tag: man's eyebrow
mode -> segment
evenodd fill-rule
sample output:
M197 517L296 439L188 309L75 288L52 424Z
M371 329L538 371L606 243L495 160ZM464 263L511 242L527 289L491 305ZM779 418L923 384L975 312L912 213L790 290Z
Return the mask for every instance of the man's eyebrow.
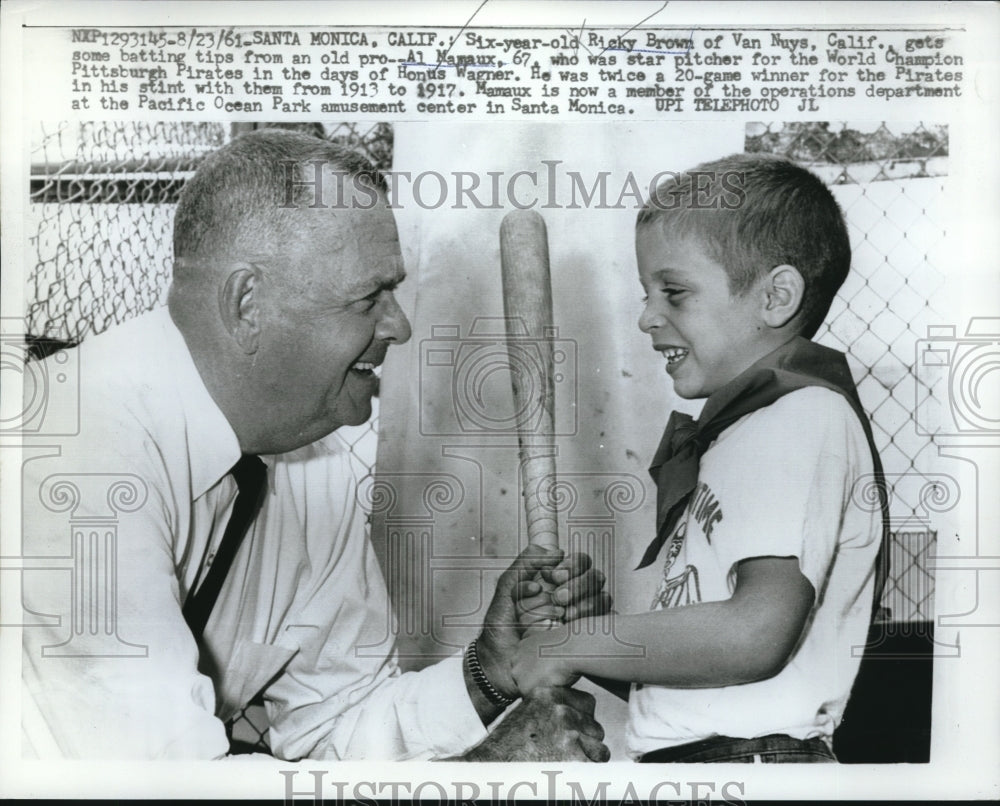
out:
M360 299L376 295L384 291L394 291L406 278L407 274L402 270L399 274L389 278L380 278L374 281L365 282L357 285L349 291L350 295Z

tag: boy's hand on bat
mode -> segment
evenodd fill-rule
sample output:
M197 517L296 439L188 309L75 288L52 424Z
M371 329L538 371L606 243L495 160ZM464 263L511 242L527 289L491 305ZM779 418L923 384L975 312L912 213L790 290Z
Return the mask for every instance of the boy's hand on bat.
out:
M500 576L479 637L478 655L482 666L490 682L507 696L516 696L516 688L510 675L510 658L525 628L522 623L522 583L536 577L542 569L557 567L563 559L563 553L559 548L548 549L530 544L506 571ZM541 600L530 594L529 599L535 604L541 604Z
M510 675L510 659L524 631L533 625L538 629L564 620L609 612L612 598L603 590L604 575L592 567L592 562L586 554L578 553L565 557L560 549L529 545L500 577L479 638L479 659L489 680L505 695L514 696L517 690Z
M522 630L543 623L564 622L586 617L600 615L610 611L612 604L611 596L604 590L605 576L601 571L593 568L591 558L584 553L574 553L551 565L545 566L535 571L521 573L521 578L513 592L518 624Z

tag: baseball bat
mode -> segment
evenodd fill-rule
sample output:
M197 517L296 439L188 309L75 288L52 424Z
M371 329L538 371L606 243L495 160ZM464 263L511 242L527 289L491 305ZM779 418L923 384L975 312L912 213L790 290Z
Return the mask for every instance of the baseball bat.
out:
M539 213L528 210L516 210L505 215L500 228L500 250L508 351L517 424L522 488L527 519L528 543L549 548L558 547L558 520L550 486L555 482L553 331L552 300L546 224Z

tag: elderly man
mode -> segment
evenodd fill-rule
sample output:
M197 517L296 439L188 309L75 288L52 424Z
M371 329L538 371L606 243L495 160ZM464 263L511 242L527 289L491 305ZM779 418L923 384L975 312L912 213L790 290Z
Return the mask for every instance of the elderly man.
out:
M489 736L486 727L519 695L508 668L519 625L548 596L532 578L539 570L556 588L551 600L576 616L606 610L609 601L587 559L528 549L500 579L481 635L461 654L418 672L400 673L394 654L375 651L392 623L385 585L355 504L355 479L333 431L369 419L378 366L389 348L410 338L410 325L392 293L404 277L396 227L379 178L364 161L323 140L292 132L261 131L239 138L206 159L182 193L174 223L174 274L167 307L88 340L79 348L80 398L54 391L48 406L79 409L79 433L27 455L24 467L24 547L27 557L73 557L73 571L42 569L25 573L24 708L26 750L41 757L219 758L230 750L223 723L261 691L268 709L272 751L281 758L439 758L459 756L472 760L607 759L589 694L553 688L524 699Z

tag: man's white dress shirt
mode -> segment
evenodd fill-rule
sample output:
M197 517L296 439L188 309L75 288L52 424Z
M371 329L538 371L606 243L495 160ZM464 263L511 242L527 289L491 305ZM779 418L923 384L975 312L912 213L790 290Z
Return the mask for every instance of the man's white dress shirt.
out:
M223 723L263 688L270 723L272 752L280 758L397 759L440 757L458 753L479 741L486 733L466 693L458 656L417 672L400 674L392 647L393 620L384 580L366 533L349 456L336 434L286 455L265 458L269 479L266 500L235 558L206 629L202 657L180 611L186 596L202 579L225 530L237 490L229 471L241 455L236 436L201 380L183 338L163 308L89 339L78 350L80 386L51 384L48 406L79 407L80 433L47 441L53 448L26 452L23 473L23 554L49 566L24 571L25 626L23 721L26 754L44 757L93 758L220 758L229 751Z

